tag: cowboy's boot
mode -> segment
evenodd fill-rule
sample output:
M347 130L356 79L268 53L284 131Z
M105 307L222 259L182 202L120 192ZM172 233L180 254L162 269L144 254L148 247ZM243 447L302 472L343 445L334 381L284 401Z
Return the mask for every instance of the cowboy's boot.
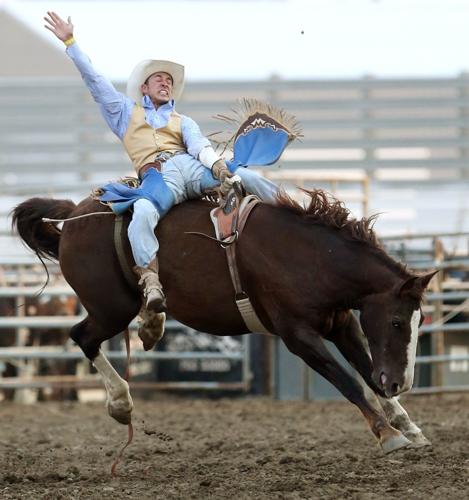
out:
M138 283L143 292L144 298L144 304L147 309L158 313L163 312L166 308L166 301L158 274L158 262L156 257L146 268L137 266L134 267L134 271L140 278Z

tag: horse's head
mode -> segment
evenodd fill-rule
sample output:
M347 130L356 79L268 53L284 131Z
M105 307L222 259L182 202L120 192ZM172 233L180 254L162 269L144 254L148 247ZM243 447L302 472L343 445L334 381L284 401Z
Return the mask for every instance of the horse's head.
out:
M389 291L371 295L364 301L360 316L360 322L368 342L373 363L373 372L372 376L375 383L389 397L395 396L410 389L413 383L418 331L423 319L421 304L423 293L429 282L436 272L421 276L415 276L401 282Z

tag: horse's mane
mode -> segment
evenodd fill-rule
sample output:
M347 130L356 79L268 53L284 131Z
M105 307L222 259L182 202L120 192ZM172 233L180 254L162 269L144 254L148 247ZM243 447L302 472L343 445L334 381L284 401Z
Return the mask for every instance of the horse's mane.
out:
M309 204L301 204L296 201L284 191L280 191L277 196L278 206L293 212L314 224L322 225L340 230L341 233L350 239L365 244L373 250L378 257L390 267L400 274L407 276L409 275L406 266L392 259L386 252L379 241L373 229L374 224L378 216L377 214L359 219L353 218L350 212L345 206L343 202L335 198L329 193L321 189L317 189L311 190L299 188L309 196Z

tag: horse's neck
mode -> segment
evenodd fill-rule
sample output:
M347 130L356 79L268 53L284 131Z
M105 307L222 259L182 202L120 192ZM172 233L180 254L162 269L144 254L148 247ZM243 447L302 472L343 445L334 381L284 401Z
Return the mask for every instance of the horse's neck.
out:
M357 308L364 298L370 295L386 291L392 288L402 277L402 270L388 257L370 244L355 241L339 233L334 229L322 226L313 226L306 228L305 235L309 241L309 267L311 267L311 258L313 258L317 286L331 297L335 305Z
M340 246L336 253L334 261L335 265L332 272L337 276L338 288L337 292L339 296L344 296L346 303L358 308L363 299L370 295L388 291L397 283L402 279L403 271L392 260L375 248L365 243L361 244L353 241L346 240L344 245Z
M255 210L240 242L239 256L243 261L243 267L250 276L260 280L269 280L276 289L295 290L302 297L309 298L310 306L316 306L336 308L345 307L354 307L368 295L389 289L399 280L397 268L369 244L357 242L346 237L335 229L323 225L306 223L295 214L264 205L263 209Z

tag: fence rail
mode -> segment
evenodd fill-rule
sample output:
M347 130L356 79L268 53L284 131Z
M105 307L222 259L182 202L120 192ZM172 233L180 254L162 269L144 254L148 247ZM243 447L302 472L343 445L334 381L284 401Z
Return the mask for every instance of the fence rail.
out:
M469 179L469 75L461 75L456 78L396 80L366 78L354 80L288 81L274 79L262 82L214 82L188 83L183 100L178 105L178 111L195 119L205 134L220 130L226 134L226 124L213 120L215 114L226 113L237 97L251 97L265 100L296 115L304 129L304 139L289 146L279 162L280 169L274 168L267 173L278 181L294 174L298 180L303 176L302 172L322 172L324 177L333 178L338 168L351 174L357 171L365 179L376 176L384 169L399 169L399 178L408 179L417 171L421 180ZM82 82L76 79L43 78L23 80L0 79L0 196L10 196L61 193L88 194L106 175L106 181L132 172L132 168L118 140L108 129ZM414 268L440 267L444 272L469 267L469 259L446 260L432 256L425 260L420 256L410 264ZM455 333L457 328L468 327L464 321L442 325L434 332L429 324L421 329L439 341L434 355L444 356L442 336ZM0 266L28 265L39 264L33 255L22 256L13 247L12 254L0 257ZM441 288L430 301L433 307L444 310L442 303L448 300L466 300L458 292ZM365 189L350 195L350 199L363 204L363 214L367 211ZM32 328L43 321L18 318L17 328ZM78 321L76 316L56 320L63 325ZM6 243L12 241L6 226L0 234ZM15 293L17 298L29 295L18 289Z
M280 161L282 168L361 169L372 174L379 169L425 169L430 179L442 176L465 177L469 169L469 79L466 74L456 78L395 80L366 78L354 80L288 81L274 79L248 82L189 82L177 110L196 119L204 132L226 131L226 125L213 119L217 113L226 113L238 97L254 97L284 108L297 116L304 129L304 139L290 146ZM73 174L77 177L103 172L118 176L132 169L118 140L107 128L96 105L81 82L76 79L51 80L47 78L26 81L0 78L0 177L9 181L0 183L0 192L15 184L20 187L27 176L40 172Z
M43 329L41 336L47 336L51 330L70 328L83 319L85 315L51 316L26 316L23 309L17 306L26 298L37 297L37 286L0 287L0 299L13 298L16 303L16 316L0 316L0 338L6 329L16 330L16 339L11 347L0 347L0 366L3 370L2 362L13 362L20 369L18 377L0 377L0 389L29 389L74 387L83 389L103 386L95 378L89 379L90 375L64 375L63 379L47 375L41 376L35 374L36 368L27 363L36 363L42 360L69 361L84 361L85 357L82 351L68 342L63 345L24 346L25 333L31 329ZM179 363L192 360L200 360L200 362L221 361L232 363L241 363L240 376L235 380L192 381L183 379L176 381L152 380L140 381L132 385L137 388L147 388L189 390L236 390L248 391L251 383L250 360L250 349L247 337L243 337L237 350L222 349L216 352L209 350L192 351L188 350L162 351L145 351L133 348L131 356L135 362L161 362L175 361ZM76 297L73 291L68 285L54 285L45 289L40 297ZM165 321L165 332L188 332L193 330L172 319ZM107 357L112 360L125 360L128 354L123 350L109 349L106 341L104 348ZM128 326L134 332L139 326L135 318Z
M139 361L191 360L196 359L241 361L245 365L242 381L233 383L232 389L242 387L247 391L250 377L247 367L249 350L246 337L244 338L243 350L239 352L218 352L198 351L174 352L154 351L146 352L138 350L132 352L132 359ZM77 347L64 346L17 347L0 348L0 361L60 360L83 360L83 354ZM0 317L0 336L5 328L45 328L49 329L62 328L69 328L81 320L83 316L19 316L15 317ZM27 379L21 377L17 380L8 378L0 381L0 388L21 388L60 387L60 381L29 377L29 385ZM416 365L438 365L457 362L469 362L469 353L465 355L439 354L417 356ZM440 334L444 332L469 332L469 322L458 323L429 324L421 325L420 334ZM429 304L438 302L457 301L466 301L469 297L469 291L443 291L429 292L426 299ZM37 292L35 287L19 286L15 287L0 287L0 298L11 297L18 299L35 296ZM223 384L203 382L199 385L182 381L176 383L156 382L147 386L163 388L199 388L204 389L221 388ZM75 296L71 287L55 285L45 289L44 296L54 297L61 296ZM123 360L127 357L124 351L109 350L105 353L111 360ZM66 378L62 386L90 387L89 381L84 380L82 385L79 380L72 381ZM170 319L166 324L167 330L181 328L182 324ZM138 326L134 320L130 326L133 330ZM415 392L420 393L422 388L417 388ZM96 386L96 381L90 384ZM231 384L225 384L228 389Z

